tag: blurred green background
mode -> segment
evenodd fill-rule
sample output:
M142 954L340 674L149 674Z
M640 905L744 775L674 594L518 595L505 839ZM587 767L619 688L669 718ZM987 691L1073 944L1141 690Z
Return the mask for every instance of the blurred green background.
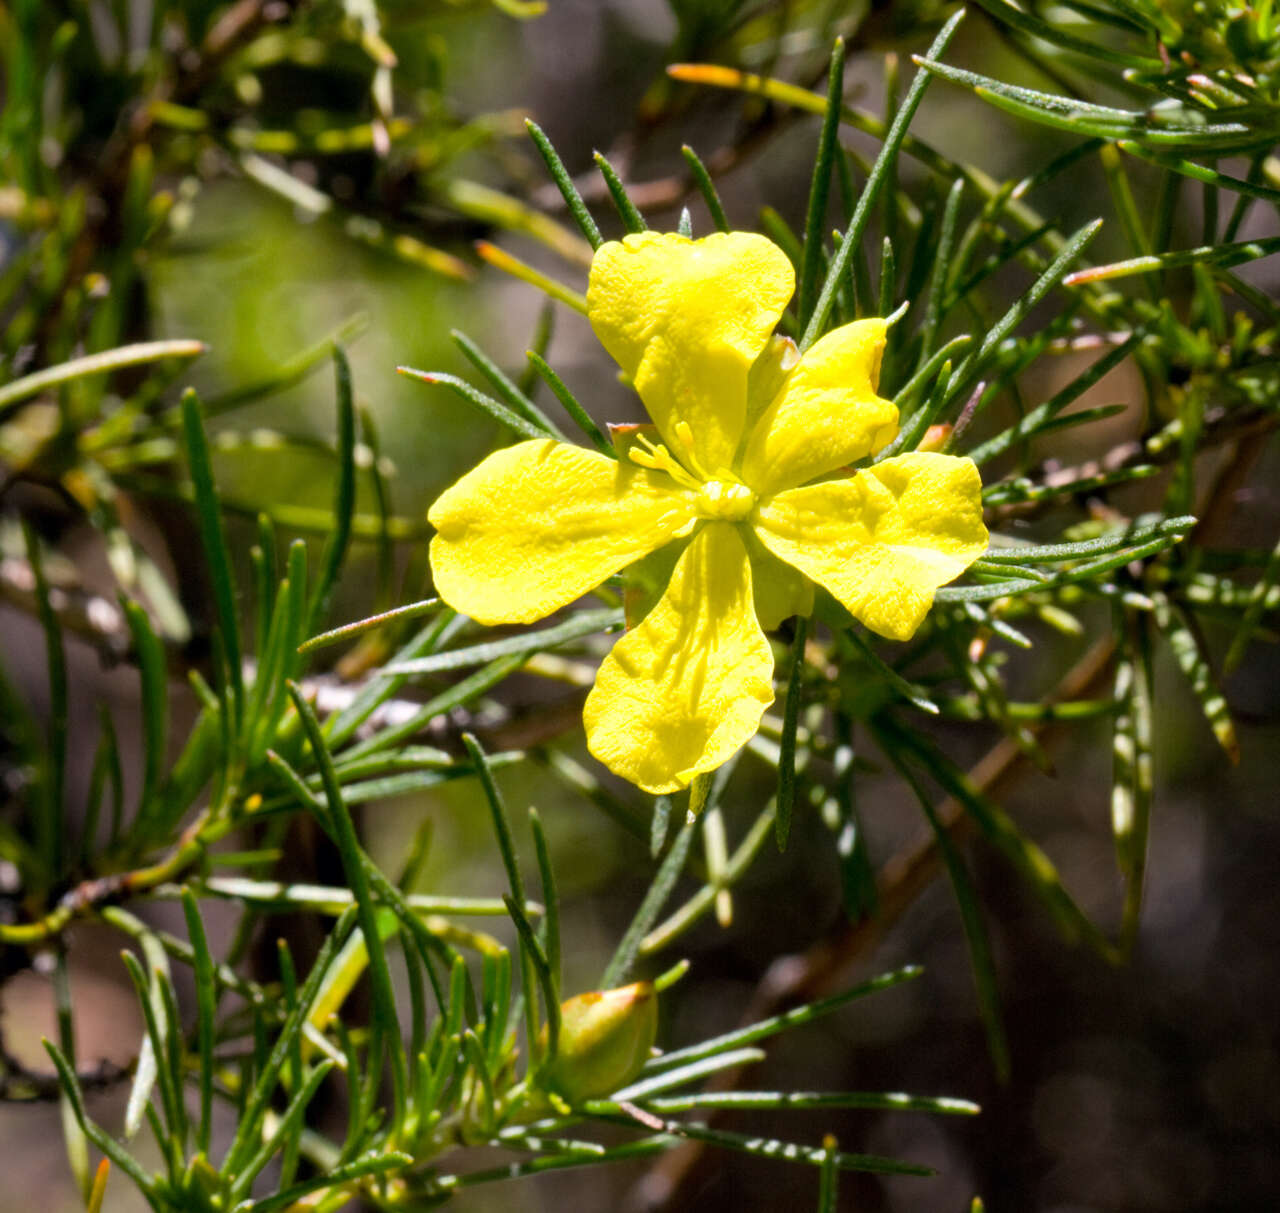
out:
M938 1167L936 1180L847 1178L840 1207L865 1213L963 1210L976 1192L994 1213L1148 1213L1280 1208L1280 767L1280 667L1273 649L1259 649L1226 688L1242 725L1243 761L1231 768L1169 670L1158 669L1157 802L1143 931L1131 966L1116 970L1062 941L1004 866L979 847L971 850L996 947L1013 1053L1012 1080L997 1084L985 1051L961 929L949 889L937 881L855 963L827 975L830 989L901 963L921 962L927 976L784 1039L754 1079L762 1087L897 1089L975 1098L985 1110L974 1122L871 1113L798 1113L807 1140L832 1131L845 1149L903 1156ZM197 336L211 346L188 376L207 398L256 380L357 313L367 325L350 349L358 397L377 420L397 514L420 519L434 496L492 446L498 432L447 392L396 376L397 363L464 373L448 331L467 331L502 365L518 372L542 307L536 293L478 265L474 283L457 283L373 251L246 182L225 181L197 192L145 270L154 336ZM443 96L457 115L510 110L537 117L574 173L589 168L591 148L626 149L631 181L659 179L679 168L682 141L710 151L743 121L739 99L692 92L672 117L648 125L642 103L681 29L662 0L553 0L546 15L523 23L482 7L416 18L409 3L388 33L400 58L400 88L448 63ZM737 894L731 928L705 923L680 944L695 974L665 998L660 1042L668 1048L735 1024L765 981L784 982L788 957L839 927L842 912L828 829L809 811L799 813L786 855L769 850ZM537 765L523 764L503 781L513 808L536 804L548 823L565 903L566 989L592 982L649 883L647 851ZM813 1207L817 1177L753 1160L706 1157L674 1187L670 1165L587 1171L459 1196L458 1210L655 1209L774 1211ZM1028 770L1001 788L1011 815L1052 855L1085 909L1106 924L1117 919L1120 895L1106 813L1111 759L1106 724L1075 730L1049 775ZM330 440L333 428L332 384L326 370L227 419L215 471L227 497L253 506L264 488L297 504L325 504L331 494L333 460L325 454L241 442L253 429ZM422 887L443 894L490 895L504 883L477 789L468 784L372 807L362 822L375 860L401 856L424 816L436 824ZM1067 145L935 83L915 128L953 156L1001 176L1030 171ZM0 1209L78 1209L62 1151L56 1104L0 1105ZM800 224L818 121L792 119L717 183L732 221L750 228L765 203ZM72 964L83 1056L129 1060L140 1026L124 970L99 932L73 933ZM549 360L601 421L631 419L633 407L580 316L559 308ZM0 992L7 1044L34 1067L46 1065L37 1040L54 1022L47 983L27 972ZM872 856L884 859L919 835L919 813L892 779L863 781ZM845 80L864 105L878 107L885 49L918 50L891 37L911 6L871 5L878 33L850 61ZM1240 545L1272 546L1280 468L1273 454L1260 462L1236 504ZM532 151L514 138L463 155L460 174L497 183L510 176L548 201ZM128 719L134 680L73 650L78 725L87 730L93 697L106 696ZM7 659L34 699L41 695L35 626L8 609L0 617ZM1023 69L974 21L952 48L951 60L1016 81ZM1068 226L1109 210L1101 181L1077 177L1040 203ZM374 555L366 548L349 566L331 617L340 621L367 613ZM723 800L732 832L770 791L746 759ZM940 731L949 753L976 762L993 739L956 725ZM288 861L302 875L335 863L298 830ZM528 240L499 241L564 276L564 267ZM1096 403L1124 400L1136 387L1113 376L1097 388ZM93 1098L93 1115L116 1124L124 1093ZM466 257L471 224L444 220L451 247ZM108 1210L142 1207L124 1184L111 1185ZM652 209L651 225L674 228L679 211ZM1136 173L1141 202L1149 206L1151 181ZM1266 262L1252 280L1274 291ZM1100 257L1121 247L1106 231ZM247 549L247 522L232 540Z

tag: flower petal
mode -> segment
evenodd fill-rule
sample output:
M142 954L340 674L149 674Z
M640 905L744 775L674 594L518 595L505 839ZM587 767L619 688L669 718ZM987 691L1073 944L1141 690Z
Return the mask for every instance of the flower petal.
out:
M840 327L820 339L793 368L775 398L754 421L746 438L741 465L741 479L759 494L766 495L804 483L879 450L896 435L898 415L894 404L875 395L887 325L884 319L865 319Z
M746 543L752 570L755 613L762 629L767 632L774 630L785 620L793 616L808 616L812 614L814 601L814 583L792 566L774 556L760 541L757 535L748 530L746 534Z
M612 771L654 794L685 788L697 774L717 769L752 736L772 699L773 654L753 611L751 568L742 538L733 524L708 523L697 532L679 560L665 595L639 626L627 633L604 660L583 711L589 750Z
M955 578L987 548L988 534L982 520L981 483L977 468L970 459L931 453L915 452L886 460L849 478L788 490L759 506L757 534L768 549L829 590L852 614L872 630L893 640L911 638L931 606L935 588Z
M694 457L710 476L730 466L740 440L746 411L748 372L767 342L794 289L794 270L784 253L765 237L746 233L718 233L697 241L673 234L644 232L602 245L593 259L587 294L589 320L598 338L630 377L671 452L684 461L686 450L674 427L684 421L691 431Z
M692 498L666 476L568 444L538 438L496 451L440 496L427 515L438 533L431 542L430 559L437 592L449 605L484 624L528 622L539 619L594 588L612 574L673 538L695 520Z

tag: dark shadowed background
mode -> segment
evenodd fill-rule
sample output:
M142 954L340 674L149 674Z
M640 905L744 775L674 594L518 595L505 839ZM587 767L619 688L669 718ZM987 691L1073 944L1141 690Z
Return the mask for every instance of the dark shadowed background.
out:
M780 1040L749 1083L761 1088L897 1090L973 1098L985 1111L971 1120L867 1112L793 1113L786 1131L814 1142L830 1131L848 1151L892 1154L937 1167L937 1179L845 1178L839 1207L864 1213L960 1213L978 1193L993 1213L1146 1213L1280 1208L1280 654L1259 644L1225 689L1242 731L1240 765L1229 764L1172 669L1157 668L1156 798L1143 926L1131 964L1117 968L1064 941L1003 862L979 843L968 847L993 936L1012 1049L1011 1079L998 1083L988 1057L956 905L946 881L935 880L882 933L863 932L808 994L827 993L884 969L919 962L926 975ZM486 450L495 433L447 393L395 376L396 363L464 372L448 329L467 330L504 366L520 368L541 304L535 292L485 269L474 287L445 282L360 247L245 184L228 183L197 195L187 223L149 268L157 336L199 336L212 345L192 379L209 392L252 379L361 309L371 323L350 351L359 395L378 419L398 510L415 515ZM691 92L687 110L649 129L636 115L669 50L675 24L662 0L553 0L545 17L521 24L487 11L436 17L399 32L406 45L443 38L452 53L445 93L458 112L509 109L536 116L574 172L586 172L594 146L625 162L630 181L656 181L679 169L682 141L710 152L743 120L737 98ZM669 1048L736 1024L750 1005L763 1006L810 946L840 939L844 922L830 832L811 808L799 812L786 855L767 848L736 896L731 927L706 922L650 966L650 976L687 955L695 974L664 997L659 1043ZM567 990L592 984L647 887L652 863L643 848L536 766L521 766L503 784L514 809L536 804L548 823L564 896ZM674 1163L579 1172L461 1194L458 1210L666 1208L755 1212L813 1208L816 1171L710 1154L678 1173ZM1051 739L1052 772L1017 763L997 787L1008 812L1050 853L1085 910L1109 927L1117 923L1122 892L1109 830L1110 732L1102 719ZM423 887L442 894L494 894L504 883L476 788L462 785L371 807L362 821L375 860L400 855L425 814L437 825ZM916 123L937 145L1002 177L1030 171L1067 145L935 82ZM56 1104L0 1105L0 1210L79 1208L62 1149ZM72 934L72 974L83 1057L130 1061L141 1033L135 999L110 937L86 927ZM717 183L732 221L751 228L764 204L801 223L818 121L792 118ZM636 411L582 318L562 310L549 359L600 420L631 420ZM220 487L247 496L263 476L297 502L328 500L330 461L240 448L216 456ZM89 736L96 699L110 701L126 736L137 694L134 677L73 646L73 740ZM871 776L860 784L873 856L882 860L923 837L924 821L898 781ZM0 992L7 1044L34 1067L46 1066L38 1036L54 1031L48 981L29 971ZM236 418L235 428L275 427L327 439L332 429L332 386L323 374ZM1272 448L1239 491L1226 542L1269 548L1276 542L1280 464ZM44 694L38 629L24 616L0 612L5 664L31 699ZM1068 226L1111 210L1101 180L1075 177L1061 195L1041 194L1040 208ZM1014 676L1042 690L1087 651L1089 638L1044 640ZM731 831L743 828L770 792L768 773L744 760L723 803ZM986 24L973 20L951 49L950 60L998 75L1010 69ZM851 58L845 82L865 106L878 107L889 24L882 45ZM980 726L937 730L949 754L972 765L999 740ZM370 608L357 558L340 587L333 619L357 618ZM289 865L301 877L336 865L301 828L291 839ZM1103 380L1086 403L1136 402L1140 388L1121 374ZM516 139L504 151L536 192L539 168ZM117 1126L124 1092L94 1097L92 1114ZM114 1213L143 1207L125 1184L112 1184L106 1207ZM743 1131L778 1129L769 1117L738 1113L720 1122ZM679 210L651 210L652 226L674 228ZM88 779L88 752L72 776L72 800ZM1276 275L1263 261L1251 280L1272 291ZM495 175L493 157L477 154L473 176ZM523 255L552 267L555 259L515 240ZM1137 172L1140 205L1149 205L1152 180ZM691 203L696 230L709 230L704 209ZM564 750L590 763L573 739Z

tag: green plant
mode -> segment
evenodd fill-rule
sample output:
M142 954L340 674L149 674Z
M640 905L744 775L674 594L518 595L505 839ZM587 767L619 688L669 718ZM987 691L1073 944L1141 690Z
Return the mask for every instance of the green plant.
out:
M997 964L962 844L976 834L1015 871L1065 936L1118 963L1131 952L1140 919L1153 798L1153 661L1165 646L1228 754L1238 742L1217 678L1274 625L1280 557L1229 543L1231 496L1277 425L1276 303L1234 269L1280 248L1276 236L1239 240L1250 207L1274 208L1271 10L1177 11L1133 1L1081 5L1086 34L1053 7L982 5L1055 92L1010 85L947 63L959 15L943 24L904 93L891 60L883 115L845 103L845 43L834 45L825 94L736 67L676 63L643 115L679 113L681 80L747 92L760 133L783 107L822 116L802 226L766 208L759 224L793 260L800 289L781 329L802 347L855 318L893 315L879 385L901 413L900 436L875 458L920 448L966 455L981 467L992 545L907 645L886 645L822 593L812 621L792 621L777 640L779 705L744 752L681 797L638 798L580 762L578 711L603 634L623 627L621 579L544 626L493 635L421 592L421 545L397 568L396 546L426 529L391 508L372 418L358 407L342 342L326 339L265 383L207 402L169 390L199 343L147 341L140 258L169 205L150 185L152 124L177 132L164 151L179 160L210 139L262 184L316 200L258 157L265 131L244 125L257 68L320 42L328 66L361 56L360 123L283 124L270 151L308 154L340 127L364 150L396 138L374 6L318 6L244 35L186 101L158 38L140 71L162 94L120 164L109 224L86 231L74 190L40 166L35 79L86 51L39 6L15 5L8 29L10 98L0 142L16 186L5 198L28 237L7 255L5 356L23 372L0 389L9 595L39 619L45 644L50 710L34 714L4 682L5 764L26 778L0 826L0 854L19 874L0 932L5 974L51 957L60 1039L51 1045L73 1169L92 1209L91 1144L158 1209L422 1208L478 1186L551 1170L650 1158L684 1142L814 1166L819 1209L835 1209L837 1171L925 1174L919 1164L728 1130L711 1122L721 1112L857 1108L972 1114L967 1100L870 1093L728 1090L767 1040L916 975L910 967L646 1059L654 1013L699 977L675 952L706 919L730 923L735 900L813 815L828 833L810 860L837 870L845 913L820 963L836 972L865 946L863 927L901 914L932 869L945 872L956 898L994 1068L1010 1068ZM233 550L206 429L210 419L332 359L339 436L331 510L263 501L248 565ZM1125 898L1112 931L1082 911L1046 853L999 804L989 785L1017 763L1044 764L1047 733L1109 719L1115 763L1110 812ZM563 977L558 861L531 798L535 782L645 845L656 868L597 982L615 1006L620 1043L602 1050ZM370 859L353 809L458 781L477 785L507 886L475 899L418 892L431 841L425 824L392 875ZM121 1140L87 1114L83 1088L123 1077L87 1068L76 1046L64 939L89 919L120 933L145 1020ZM415 372L517 438L559 433L566 419L601 451L613 440L550 359L548 318L521 374L509 373L465 334L454 339L482 386L449 372ZM141 679L141 779L129 798L115 723L104 711L84 814L69 805L67 634L75 630L131 661ZM1000 181L910 131L938 75L1019 116L1081 137L1027 177ZM587 198L609 197L623 232L646 227L634 187L601 155L596 194L570 174L543 130L529 130L582 240L511 202L445 185L451 203L543 238L575 266L604 239ZM191 504L214 622L203 661L182 602L119 520L120 492L178 495ZM52 486L105 535L121 605L86 589L40 527L30 492ZM929 839L903 864L876 869L858 794L874 770L894 771L920 805ZM680 54L774 29L768 5L678 5ZM1091 263L1099 219L1064 227L1048 190L1096 172L1107 186L1116 250ZM303 971L283 942L268 975L249 966L250 942L286 911L325 922L325 940ZM333 590L372 543L381 611L325 632ZM341 882L273 874L297 821L312 823L340 861ZM487 243L479 253L574 311L585 307L578 287ZM716 229L731 226L710 171L689 147L677 188L698 198ZM171 762L171 671L179 664L199 709ZM478 132L435 111L424 139L442 163ZM966 772L937 721L994 743L990 761ZM1122 364L1137 368L1142 398L1094 404L1096 387ZM211 947L201 902L231 902L237 923L225 950ZM181 903L187 938L160 931L136 910L149 899ZM13 1100L49 1094L40 1077L8 1064L3 1089ZM342 643L344 696L331 698L316 655ZM1185 195L1195 190L1203 217L1199 243L1183 248ZM185 1029L173 967L189 967L197 994ZM880 141L871 163L841 145L842 126ZM519 860L526 810L539 887L532 896ZM320 1129L314 1111L335 1098L346 1106L346 1130ZM220 27L189 5L184 27L197 44ZM146 1121L161 1159L152 1171L131 1142ZM526 729L551 687L570 708ZM516 1159L477 1170L467 1153L486 1146ZM1068 366L1044 400L1036 377L1050 361ZM1075 96L1106 90L1131 96L1127 111ZM322 531L320 558L279 534ZM1124 158L1156 200L1146 221ZM1083 453L1064 467L1050 453L1066 437ZM1244 177L1220 172L1217 159L1248 155ZM230 1114L230 1141L214 1141L214 1108ZM111 280L100 306L90 275Z

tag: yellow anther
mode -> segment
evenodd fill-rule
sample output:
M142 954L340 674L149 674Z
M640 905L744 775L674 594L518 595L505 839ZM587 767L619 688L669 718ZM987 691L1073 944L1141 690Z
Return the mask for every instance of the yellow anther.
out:
M675 423L673 428L675 436L681 447L684 458L683 462L695 475L703 481L711 481L713 477L710 471L701 465L697 459L692 431L688 422L683 420Z
M636 444L628 449L628 456L632 462L644 467L665 472L683 487L695 491L699 489L701 482L687 471L663 445L652 443L645 435L636 435Z

